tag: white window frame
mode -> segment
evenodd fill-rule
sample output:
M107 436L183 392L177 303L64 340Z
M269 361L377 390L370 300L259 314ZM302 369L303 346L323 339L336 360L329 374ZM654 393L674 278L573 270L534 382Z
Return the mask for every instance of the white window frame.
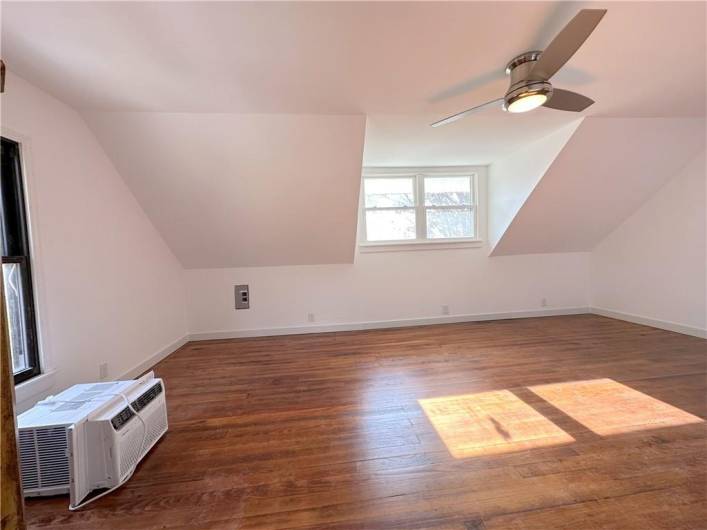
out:
M485 231L485 204L486 166L453 166L451 167L363 167L359 208L359 248L361 252L376 252L393 250L442 249L480 247L484 245ZM366 228L365 179L373 178L414 178L415 207L406 207L415 211L416 238L405 240L368 241ZM475 233L473 237L463 238L426 238L426 220L427 209L456 209L460 207L450 206L429 207L424 205L424 177L453 177L465 176L471 179L472 199L471 209L473 210ZM405 207L396 207L391 209L405 209Z

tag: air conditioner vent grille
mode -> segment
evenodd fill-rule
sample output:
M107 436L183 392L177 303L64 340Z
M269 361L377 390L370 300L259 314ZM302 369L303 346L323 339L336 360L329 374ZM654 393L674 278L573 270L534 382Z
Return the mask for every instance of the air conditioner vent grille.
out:
M68 435L66 427L48 427L42 428L20 430L20 464L22 477L23 489L27 490L48 487L68 486L70 481L70 471L68 449Z
M116 431L120 430L135 414L130 408L126 407L116 415L110 420L113 427Z
M121 439L120 448L120 466L119 471L122 480L137 463L140 459L143 446L143 429L134 429Z
M145 443L145 448L151 447L154 442L167 430L167 419L164 408L160 408L154 410L146 422L149 427L148 428Z
M35 439L33 430L20 430L19 435L20 461L23 489L35 489L39 487L39 473Z
M158 382L140 396L134 401L132 403L133 408L138 412L143 409L159 395L163 390L161 382Z

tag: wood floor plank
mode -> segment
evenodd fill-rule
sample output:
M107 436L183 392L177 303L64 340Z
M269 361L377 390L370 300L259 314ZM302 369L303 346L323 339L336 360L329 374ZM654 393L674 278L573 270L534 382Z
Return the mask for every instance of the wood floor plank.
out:
M27 499L29 528L86 530L106 529L415 530L555 529L705 529L707 450L706 441L707 341L593 315L578 315L394 329L188 343L154 368L165 383L171 428L123 488L78 512L68 513L66 497ZM488 451L453 451L448 444L466 448L493 445ZM423 404L434 403L437 423Z

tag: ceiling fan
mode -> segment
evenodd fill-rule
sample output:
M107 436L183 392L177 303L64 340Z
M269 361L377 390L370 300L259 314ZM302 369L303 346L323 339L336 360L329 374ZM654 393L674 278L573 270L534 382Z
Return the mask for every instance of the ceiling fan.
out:
M498 102L503 102L502 108L506 111L513 113L527 112L541 106L567 111L580 112L594 103L592 99L571 91L554 88L548 80L569 60L590 35L606 13L605 9L583 9L560 31L544 51L534 51L526 52L512 59L506 67L506 74L510 76L510 85L504 97L481 104L448 117L431 124L432 127L444 125L460 119L479 109Z

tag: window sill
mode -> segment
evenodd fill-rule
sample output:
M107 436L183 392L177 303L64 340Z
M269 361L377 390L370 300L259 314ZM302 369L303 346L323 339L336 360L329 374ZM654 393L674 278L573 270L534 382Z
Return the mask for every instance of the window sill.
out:
M46 396L54 388L56 370L52 370L36 376L15 386L15 395L17 408L16 413L20 413L30 408L40 399Z
M415 251L438 250L463 249L472 248L480 248L484 246L484 241L480 240L448 240L446 241L422 241L371 243L359 243L359 251L363 253L388 252Z

